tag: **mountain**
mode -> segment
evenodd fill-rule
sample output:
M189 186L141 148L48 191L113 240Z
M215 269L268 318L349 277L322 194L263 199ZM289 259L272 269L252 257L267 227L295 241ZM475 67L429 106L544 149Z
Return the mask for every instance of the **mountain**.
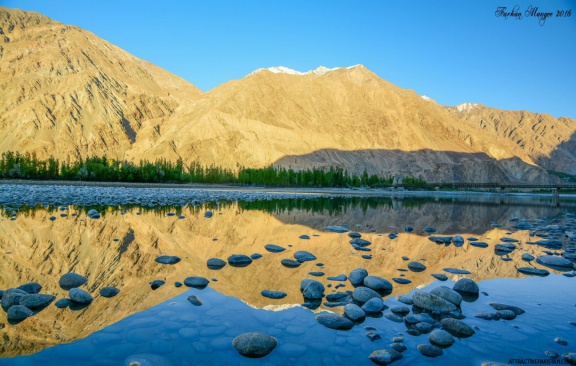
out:
M204 93L189 83L112 45L89 32L53 21L39 14L3 8L0 12L0 28L4 38L0 46L0 87L5 91L0 98L0 151L34 152L40 157L55 156L62 160L98 155L133 161L182 158L186 165L193 161L230 168L276 165L296 168L340 166L354 173L368 172L383 175L421 176L429 181L498 182L550 182L559 180L545 171L554 170L576 175L575 141L576 120L520 111L505 111L469 104L453 107L442 106L430 99L387 82L362 65L330 69L323 67L303 73L283 66L259 69L238 80L232 80Z

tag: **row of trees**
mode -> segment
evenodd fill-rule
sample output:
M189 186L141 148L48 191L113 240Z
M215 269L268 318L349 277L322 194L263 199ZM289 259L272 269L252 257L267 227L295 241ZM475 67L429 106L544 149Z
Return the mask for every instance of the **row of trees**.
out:
M382 177L375 175L369 175L366 170L359 176L350 174L341 168L331 167L327 170L316 168L301 170L272 166L260 169L246 168L238 166L237 170L227 169L213 165L203 166L196 161L186 167L181 159L175 162L159 159L152 163L142 159L138 164L101 157L91 157L72 162L69 159L63 163L52 157L45 160L38 159L35 154L23 154L11 152L4 152L0 160L0 178L35 179L51 179L122 182L170 182L223 183L276 186L351 187L367 186L372 187L379 187L390 186L394 180L390 177ZM403 182L416 186L426 186L426 181L416 178L407 178Z

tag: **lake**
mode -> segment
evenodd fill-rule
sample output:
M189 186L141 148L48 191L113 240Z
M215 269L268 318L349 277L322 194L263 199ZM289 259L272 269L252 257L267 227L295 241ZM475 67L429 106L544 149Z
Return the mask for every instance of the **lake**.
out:
M6 311L0 312L0 365L262 365L373 365L369 357L376 350L396 348L407 348L395 365L427 364L479 365L487 361L509 364L516 359L563 363L562 354L576 351L576 282L573 265L576 240L576 200L562 198L559 203L549 197L481 195L414 197L311 197L267 196L264 201L252 196L248 200L220 197L196 201L188 197L148 204L126 199L131 204L120 204L122 191L110 190L111 204L85 205L65 197L36 206L29 202L12 204L4 197L0 227L0 291L37 281L42 287L40 293L54 295L56 301L21 322L8 321ZM342 314L346 303L362 304L353 296L355 289L348 277L355 268L364 268L370 276L382 278L392 285L391 291L379 291L386 306L345 330L331 329L319 323L317 315L329 313ZM463 301L450 314L431 310L428 325L412 322L409 317L427 312L423 308L409 304L417 292L429 292L441 286L451 287L464 277L477 282L478 295L463 294ZM457 317L475 332L470 337L454 336L455 342L437 357L424 356L417 347L430 344L430 330L446 327L441 318ZM258 359L241 356L231 343L235 337L246 332L260 332L276 338L278 345L269 355ZM60 277L71 271L87 278L87 283L79 287L94 297L90 305L56 308L55 302L70 295L59 284ZM474 315L496 313L490 302L520 307L524 312L511 319L488 320ZM207 259L218 258L226 262L234 253L253 257L253 261L244 268L227 264L222 269L209 269ZM324 296L321 301L304 300L300 283L308 278L324 285ZM571 261L572 267L547 266L528 259L528 254L537 259L544 256ZM191 276L207 278L208 287L174 286ZM527 275L518 271L522 266L549 271L547 276ZM98 292L107 285L120 289L119 295L108 299ZM161 255L177 256L182 260L172 265L154 261ZM350 232L357 233L371 244L350 245ZM285 298L271 299L260 294L265 290L286 292ZM307 252L311 260L295 261L296 252ZM264 248L269 243L285 249L275 253ZM154 291L149 284L156 279L166 282ZM418 262L425 270L408 269L411 262ZM87 216L91 208L99 212L99 219ZM188 298L195 295L201 304L195 307ZM325 228L339 227L349 231L338 233ZM431 275L443 274L448 278L442 281ZM412 315L396 311L405 306ZM449 268L471 272L459 275ZM32 195L20 192L21 201Z

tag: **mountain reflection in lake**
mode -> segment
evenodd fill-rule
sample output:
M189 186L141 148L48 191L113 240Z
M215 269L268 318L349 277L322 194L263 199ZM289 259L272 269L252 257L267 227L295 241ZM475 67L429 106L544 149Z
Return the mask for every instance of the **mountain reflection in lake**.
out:
M427 286L447 285L463 277L474 279L491 296L461 307L468 323L479 327L477 338L485 342L502 331L514 339L527 339L538 333L555 349L554 337L562 335L574 347L574 308L576 297L564 291L574 282L559 271L521 260L523 252L538 257L544 251L559 252L528 243L542 238L530 236L530 231L513 229L513 218L526 219L535 226L574 225L574 220L559 215L576 211L576 202L562 201L558 208L547 199L496 197L472 201L467 198L443 199L326 199L259 201L176 207L98 207L101 217L95 220L88 218L84 207L19 209L15 216L5 210L0 222L0 289L4 290L34 281L43 285L41 293L54 294L58 300L69 295L57 285L62 274L73 272L86 276L89 282L81 287L94 296L94 303L81 310L59 309L52 305L17 325L8 325L5 312L0 312L0 354L5 357L36 353L49 346L70 342L93 334L71 351L73 345L52 348L29 358L1 359L0 364L58 364L68 351L72 363L121 362L134 353L151 353L175 364L183 364L185 353L179 353L187 333L191 342L207 342L193 347L199 355L216 350L240 363L245 362L231 346L231 339L241 333L257 330L276 336L280 347L269 356L272 364L292 362L307 364L361 362L369 364L368 356L373 350L387 348L393 336L402 331L409 348L401 362L424 362L415 345L428 342L426 335L415 337L405 334L406 327L383 318L371 318L349 332L330 330L317 323L311 310L295 306L303 303L300 285L301 279L310 278L332 286L324 292L329 295L337 284L345 284L338 291L354 290L349 282L330 281L326 277L349 273L353 268L363 267L373 276L410 279L411 284L395 284L392 294L383 298L388 306L398 305L396 297ZM504 302L524 308L529 313L518 318L519 328L500 329L507 321L491 322L472 317L477 312L485 311L489 301ZM138 321L150 323L148 333L165 335L165 348L126 346L116 353L103 350L131 338L126 332ZM227 265L221 270L209 270L205 262L210 258L226 259L233 254L256 254L263 255L244 269ZM427 239L426 227L436 227L436 235L460 235L465 238L473 236L489 244L488 248L473 247L467 239L463 245L435 243ZM496 350L490 346L480 347L474 336L448 349L444 353L471 357L464 349L472 347L477 362ZM343 225L372 242L369 252L356 251L349 243L350 236L326 231L325 226ZM173 283L190 276L201 276L213 280L205 291L176 288ZM303 263L298 268L287 268L280 264L281 259L293 259L294 252L304 250L316 255L317 260ZM503 236L518 239L517 249L506 255L497 255L493 249ZM518 272L517 267L547 268L552 275L542 278L530 278ZM183 260L173 266L154 262L159 255L177 255ZM120 288L120 294L109 299L98 296L99 290L107 285ZM383 340L372 342L365 336L365 324L378 328ZM285 291L288 295L279 301L260 296L263 290ZM424 263L428 269L422 272L404 271L412 259ZM535 349L526 341L526 352L544 359L547 346ZM194 308L184 299L191 294L197 295L205 304ZM187 311L204 315L190 320L196 333L181 318ZM453 275L442 270L448 267L467 269L471 275ZM276 244L287 249L280 253L270 253L263 248L267 244ZM166 281L165 285L154 291L147 284L156 279ZM446 282L436 281L432 273L445 273L450 279ZM313 311L342 312L342 307L322 307ZM198 327L209 329L217 325L224 328L220 333L203 332ZM224 358L207 358L202 364L222 364ZM543 297L527 289L531 286L547 296ZM207 208L215 214L210 218L203 216ZM563 236L564 247L575 243ZM323 272L325 276L310 276L309 272ZM403 231L407 224L415 229L410 233ZM496 359L508 362L501 351ZM548 304L544 312L535 303ZM121 323L94 333L125 318ZM398 233L398 238L390 239L389 233ZM560 306L560 310L551 315L554 306ZM162 317L163 312L172 316L172 320ZM448 359L440 357L437 362L446 363ZM499 278L522 279L488 281ZM119 336L106 338L106 332Z

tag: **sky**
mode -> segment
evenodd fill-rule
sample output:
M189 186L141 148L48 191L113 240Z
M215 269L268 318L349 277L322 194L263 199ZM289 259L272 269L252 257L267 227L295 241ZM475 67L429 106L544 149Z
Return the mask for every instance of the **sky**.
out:
M300 71L308 71L321 65L329 68L362 64L383 78L401 87L432 98L442 105L455 105L466 102L479 103L496 108L529 111L576 118L576 1L540 0L425 1L345 0L286 1L272 0L261 1L175 0L150 1L0 0L0 5L39 12L55 20L83 28L137 56L161 67L185 79L205 92L231 79L239 79L259 68L284 66ZM530 6L554 14L541 23L538 17L525 15ZM516 5L521 18L497 16L497 7L506 7L509 13Z

